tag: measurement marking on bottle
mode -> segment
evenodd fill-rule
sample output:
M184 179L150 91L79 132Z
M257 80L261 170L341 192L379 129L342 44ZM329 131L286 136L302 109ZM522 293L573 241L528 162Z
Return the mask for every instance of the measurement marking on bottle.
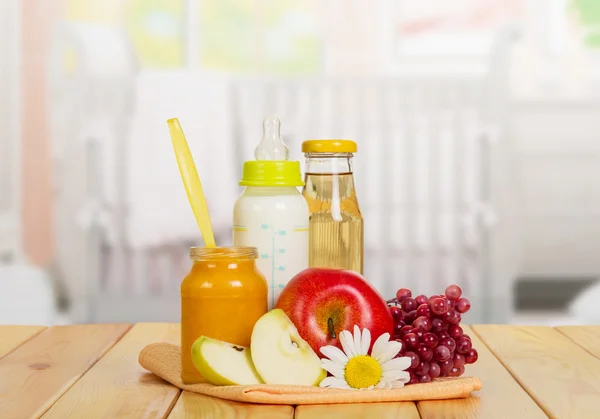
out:
M274 307L275 305L275 291L274 293L275 287L275 259L273 256L272 261L272 267L271 278L273 290L271 297L272 298L272 302L271 306ZM275 251L275 236L273 233L272 238L272 253L271 253L274 257Z
M286 248L288 238L299 232L308 233L308 225L298 225L287 228L278 228L268 223L257 225L260 235L266 240L270 233L271 243L271 250L263 249L258 256L266 273L269 269L266 264L270 263L271 276L268 282L270 306L274 307L277 298L277 294L284 288L287 281L287 275L286 258L290 249ZM250 228L248 226L236 224L233 229L238 233L242 232L250 234L253 232L257 233L256 227Z

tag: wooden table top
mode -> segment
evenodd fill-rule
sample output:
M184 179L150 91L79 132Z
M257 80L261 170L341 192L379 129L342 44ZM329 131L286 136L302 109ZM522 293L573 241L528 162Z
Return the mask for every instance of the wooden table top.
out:
M3 419L44 418L225 418L345 418L503 418L600 418L600 326L544 327L523 327L503 325L478 325L462 328L472 337L473 345L480 351L477 364L467 366L466 375L475 375L481 378L485 388L468 398L459 400L368 404L287 406L251 405L226 401L180 390L144 370L137 362L139 351L148 344L160 341L179 342L179 324L141 323L136 325L116 324L60 326L48 328L35 326L0 326L0 415Z

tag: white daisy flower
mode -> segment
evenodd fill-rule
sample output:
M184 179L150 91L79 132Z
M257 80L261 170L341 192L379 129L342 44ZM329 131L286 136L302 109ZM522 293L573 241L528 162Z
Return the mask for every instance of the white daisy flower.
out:
M370 356L368 352L371 341L371 335L369 329L363 329L362 335L359 328L355 325L353 334L345 330L340 333L340 340L343 350L331 345L320 348L321 353L328 358L321 359L321 367L333 375L321 380L320 387L351 389L394 388L402 387L410 380L410 376L406 369L411 365L411 359L407 357L394 358L402 348L402 342L389 341L390 333L384 333L375 341Z

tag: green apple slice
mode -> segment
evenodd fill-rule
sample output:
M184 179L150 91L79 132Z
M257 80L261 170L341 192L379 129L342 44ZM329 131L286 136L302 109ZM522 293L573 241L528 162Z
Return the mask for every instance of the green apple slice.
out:
M297 329L285 313L280 309L274 309L262 316L255 324L251 338L251 356L257 371L265 383L272 384L307 385L318 385L326 376L326 371L322 369L320 359L310 346L299 334Z
M192 360L199 373L210 383L217 385L247 385L263 383L253 364L250 352L250 348L239 346L204 336L200 336L192 346Z

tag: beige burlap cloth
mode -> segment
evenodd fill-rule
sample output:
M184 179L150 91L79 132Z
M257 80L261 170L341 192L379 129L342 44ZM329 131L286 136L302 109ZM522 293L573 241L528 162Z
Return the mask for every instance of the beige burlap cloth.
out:
M379 389L358 391L354 390L327 389L311 386L271 385L266 384L254 385L226 386L217 386L207 383L203 383L187 385L182 382L180 377L181 369L181 355L179 346L166 343L154 343L144 348L139 355L139 362L142 367L181 389L228 400L253 403L298 405L303 404L326 404L407 401L432 400L463 398L482 388L482 382L476 377L466 377L437 379L430 383L409 385L399 389Z

